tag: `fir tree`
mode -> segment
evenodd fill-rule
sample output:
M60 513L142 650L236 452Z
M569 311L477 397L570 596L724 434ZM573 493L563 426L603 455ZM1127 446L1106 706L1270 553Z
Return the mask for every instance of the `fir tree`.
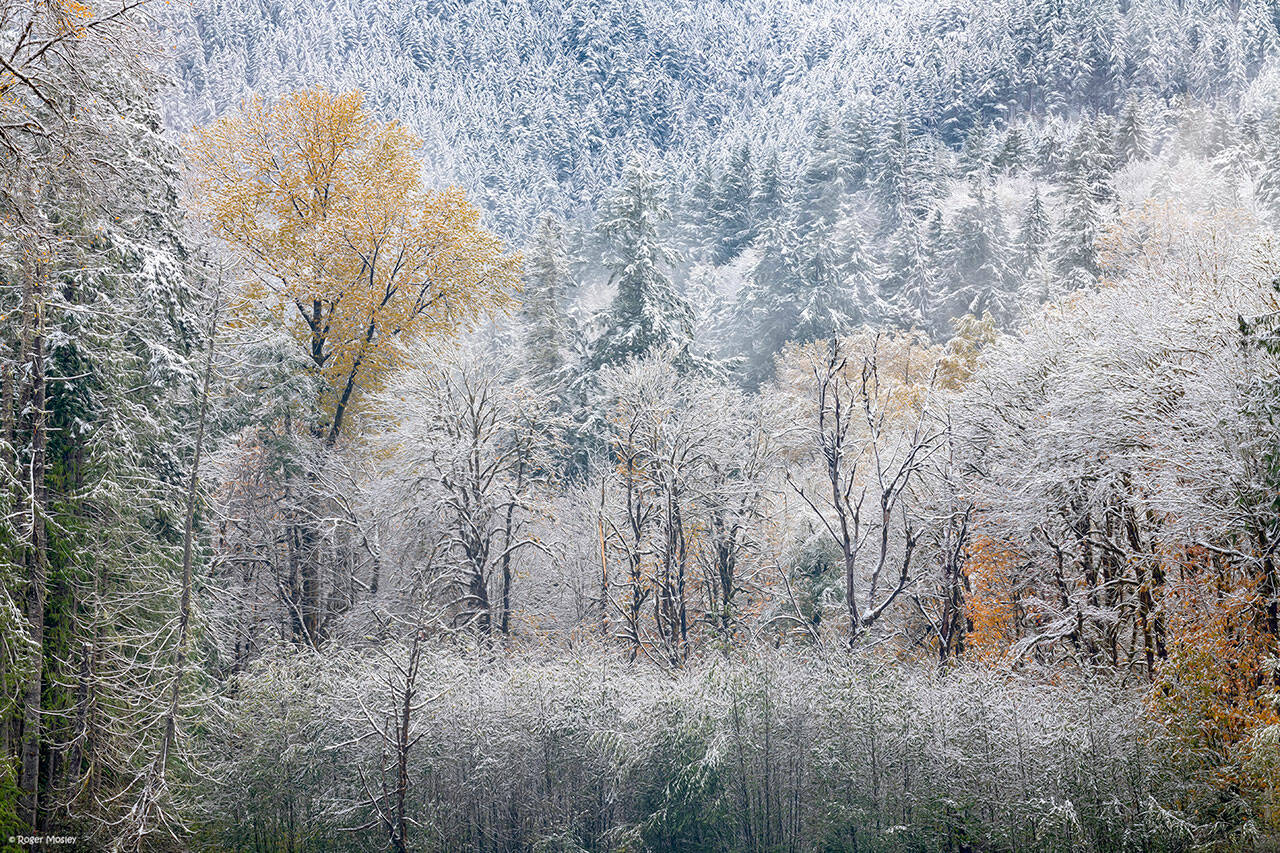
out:
M1115 191L1110 181L1110 168L1113 164L1108 151L1105 155L1091 124L1086 122L1078 132L1065 156L1058 193L1062 212L1054 247L1053 263L1069 290L1087 286L1096 281L1100 271L1096 242L1108 208L1114 203Z
M1000 170L1008 174L1016 174L1024 168L1029 155L1028 144L1024 135L1018 127L1011 127L1007 132L994 160L994 165Z
M794 215L780 220L761 234L761 256L744 287L734 317L734 335L746 356L743 375L748 385L757 385L772 375L773 357L788 341L809 342L845 332L868 320L876 297L877 270L861 231L852 223L843 223L844 237L837 238L829 228L802 228Z
M838 133L825 113L820 113L813 124L807 162L800 175L798 186L801 204L798 210L802 228L817 227L822 224L828 224L838 219L846 188L844 184L840 162L840 142Z
M1085 151L1087 155L1084 165L1096 199L1099 204L1107 213L1118 212L1119 197L1115 184L1115 174L1118 168L1116 153L1116 122L1112 116L1104 114L1085 124L1083 130L1087 130Z
M934 209L929 215L922 230L920 249L922 264L918 274L907 281L904 290L905 301L921 319L925 330L937 331L946 319L940 312L941 292L938 256L943 245L943 223L940 210Z
M723 264L735 258L755 236L752 227L751 207L754 194L754 184L751 166L751 152L749 146L743 145L734 152L721 176L711 198L708 214L712 243L712 261L717 264Z
M177 559L183 537L182 483L191 471L190 441L198 353L208 341L201 264L184 229L179 201L179 155L163 132L157 101L160 82L134 54L122 55L118 40L136 41L147 52L146 25L121 12L110 26L85 8L76 9L76 37L68 40L69 12L61 7L32 6L26 11L9 8L24 36L8 60L38 83L6 100L0 196L5 238L0 244L0 472L0 645L6 649L0 667L0 726L7 732L0 776L0 822L11 828L36 829L74 812L85 843L95 846L126 838L136 824L154 830L158 793L141 799L142 788L157 789L186 756L153 770L175 657L179 656ZM137 803L142 817L126 826L126 812Z
M781 214L785 188L782 170L777 151L771 151L762 168L754 185L751 201L751 225L754 234L758 235L764 228L775 221Z
M988 135L984 127L974 126L967 133L958 158L957 169L961 176L974 180L985 180L994 164Z
M870 177L868 169L869 157L874 136L872 122L860 109L854 108L846 113L841 123L839 144L840 170L846 185L846 190L851 192L860 190L865 188Z
M1225 120L1222 124L1220 137L1217 141L1217 149L1212 158L1211 163L1215 172L1223 178L1227 185L1228 197L1222 201L1234 206L1239 204L1241 188L1247 184L1252 177L1255 164L1250 158L1241 127L1235 121Z
M1051 236L1051 224L1047 210L1040 196L1039 187L1034 186L1017 236L1016 245L1020 272L1025 276L1032 267L1046 256Z
M674 287L668 273L675 257L662 243L658 229L668 216L656 177L649 168L634 160L626 168L620 189L606 204L598 230L606 245L605 260L617 291L603 318L603 331L593 345L589 365L591 372L645 355L657 349L674 346L686 351L692 339L693 311Z
M1035 175L1040 178L1052 178L1060 170L1063 156L1063 139L1060 125L1055 121L1050 120L1041 127L1035 148Z
M880 211L883 231L892 231L911 218L913 208L918 200L913 184L911 172L913 156L911 129L905 117L899 117L894 123L886 127L882 133L876 137L871 153L871 189Z
M929 309L933 273L929 253L919 224L914 220L907 220L890 236L878 297L880 317L886 324L903 329L927 329L925 312Z
M1009 322L1016 313L1016 280L1010 268L1010 247L1002 212L991 196L989 187L980 183L973 186L971 201L959 210L944 236L943 261L948 289L944 297L952 315L967 313L978 315L989 312L1001 323Z
M543 217L526 251L526 268L523 305L523 342L527 360L526 371L538 382L546 386L554 386L559 383L565 362L565 352L568 345L568 319L564 310L566 286L570 279L569 259L565 248L564 225L559 219L549 214Z
M1120 165L1126 165L1136 160L1141 160L1149 157L1151 143L1146 123L1137 98L1133 96L1127 99L1120 117L1116 132L1116 156Z
M1263 154L1259 159L1253 192L1255 201L1263 211L1273 217L1280 217L1280 131L1280 122L1273 120L1260 129L1258 147Z

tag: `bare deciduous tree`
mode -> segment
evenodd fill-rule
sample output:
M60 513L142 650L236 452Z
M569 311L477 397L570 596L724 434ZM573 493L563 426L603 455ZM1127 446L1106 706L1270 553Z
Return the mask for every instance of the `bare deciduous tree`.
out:
M842 561L850 648L855 647L915 578L913 562L919 541L919 520L913 516L912 491L939 445L942 430L934 415L931 396L936 383L937 357L908 337L870 334L860 338L838 339L793 350L783 385L793 397L803 421L797 453L815 468L787 472L787 483L815 516L838 549Z

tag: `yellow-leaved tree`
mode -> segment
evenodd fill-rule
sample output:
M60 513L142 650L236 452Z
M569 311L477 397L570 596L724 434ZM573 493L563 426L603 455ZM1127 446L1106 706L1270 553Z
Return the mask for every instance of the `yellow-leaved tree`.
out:
M334 448L365 395L381 386L407 343L453 334L492 308L506 307L519 283L520 257L506 252L500 240L481 226L479 214L458 188L435 191L424 186L418 140L399 125L376 121L364 108L360 92L335 93L316 87L273 100L251 99L236 112L194 132L188 146L194 201L214 231L237 255L244 277L237 314L284 328L305 352L318 385L317 416L307 426L313 438ZM282 604L296 641L315 646L326 637L329 617L352 605L347 591L357 586L337 532L323 528L316 519L343 518L314 468L303 479L282 488L281 521L287 529L282 553L268 552L282 578Z
M454 333L488 309L507 306L519 281L520 257L506 252L500 240L481 225L479 214L460 189L432 190L423 186L417 139L397 124L377 122L365 111L360 92L336 93L314 87L269 102L255 97L234 114L196 130L188 146L195 195L215 233L239 254L250 282L243 294L246 303L267 309L305 347L322 380L321 420L312 430L330 446L336 442L361 393L374 389L393 365L396 339Z

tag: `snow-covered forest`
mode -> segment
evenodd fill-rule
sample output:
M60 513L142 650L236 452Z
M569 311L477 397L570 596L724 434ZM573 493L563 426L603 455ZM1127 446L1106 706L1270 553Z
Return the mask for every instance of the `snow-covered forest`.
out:
M1280 849L1280 1L1251 0L0 0L0 850L504 853L1239 851Z

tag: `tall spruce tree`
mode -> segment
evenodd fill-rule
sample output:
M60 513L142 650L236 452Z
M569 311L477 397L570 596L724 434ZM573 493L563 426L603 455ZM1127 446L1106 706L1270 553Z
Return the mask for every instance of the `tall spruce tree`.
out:
M1065 155L1057 193L1061 210L1053 252L1053 263L1067 290L1088 286L1097 281L1100 271L1096 241L1105 220L1114 209L1117 197L1111 174L1115 164L1110 147L1095 131L1095 125L1087 120L1079 129Z
M566 351L569 344L569 320L565 310L566 290L572 276L565 244L564 223L548 213L541 219L534 235L525 251L526 269L522 309L524 350L527 358L526 369L533 379L543 387L556 387L562 382Z
M993 198L990 187L981 182L972 187L972 200L958 211L943 237L942 259L947 291L942 297L951 316L966 314L981 316L989 311L999 323L1006 323L1016 315L1016 277L1010 267L1011 255L1008 236L1001 209Z
M1042 200L1038 186L1034 186L1016 238L1016 248L1019 273L1025 276L1030 269L1044 258L1048 252L1052 228L1047 209Z
M1119 165L1126 165L1136 160L1142 160L1150 155L1151 142L1146 120L1142 112L1141 106L1136 96L1132 95L1126 100L1116 128L1116 157Z
M766 228L760 240L761 255L742 290L733 313L731 336L746 356L743 368L744 381L752 387L773 376L773 356L789 341L808 342L847 332L877 314L876 304L879 270L870 250L869 242L852 219L833 227L804 227L805 217L791 215Z
M841 142L839 130L825 113L821 113L813 120L807 159L798 181L799 204L795 211L800 227L804 230L835 222L841 215L847 189L841 164Z
M744 144L737 149L730 158L712 195L708 211L712 261L717 264L723 264L734 259L755 236L752 226L752 204L754 193L751 152L750 147Z
M1029 157L1029 147L1023 131L1019 127L1015 126L1008 129L1001 144L994 157L994 164L996 168L1008 174L1016 174L1023 170Z
M932 262L918 222L914 220L907 220L890 236L879 292L880 318L887 324L898 328L925 330L927 326L925 313L928 309L933 277Z
M784 196L786 192L785 179L776 149L770 152L763 165L753 186L750 208L750 221L753 237L758 235L781 215Z
M657 175L646 165L634 159L626 168L620 187L605 205L598 230L605 244L605 262L611 272L610 283L617 288L611 304L602 317L603 329L592 347L589 365L591 371L639 357L661 348L674 347L687 351L692 339L693 311L676 289L668 275L675 256L663 243L658 229L668 216Z
M1274 218L1280 218L1280 120L1273 119L1259 128L1257 148L1261 155L1253 188L1255 201L1263 212Z

